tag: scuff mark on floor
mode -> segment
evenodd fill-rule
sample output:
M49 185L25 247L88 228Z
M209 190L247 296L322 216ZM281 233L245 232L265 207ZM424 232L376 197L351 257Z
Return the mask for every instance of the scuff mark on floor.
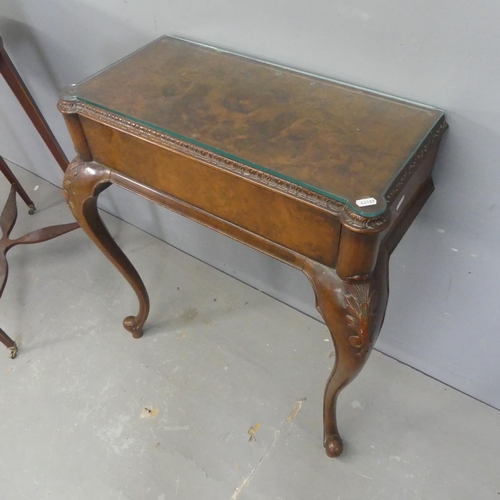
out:
M355 472L355 474L359 476L369 480L373 480L373 478L365 475L359 472Z
M161 429L167 432L174 431L186 431L190 430L190 427L187 425L181 426L177 425L179 426L161 426L157 428L160 429Z
M219 440L223 441L221 440L226 440L227 436L228 437L231 432L232 431L228 431L228 432L221 436L219 439Z
M302 405L306 400L306 398L302 398L297 402L289 416L285 420L282 424L279 430L275 430L274 434L274 438L270 445L269 445L257 464L251 471L249 475L243 479L243 480L235 490L230 500L237 500L246 486L248 485L253 477L254 476L265 459L269 454L271 450L275 445L279 437L281 432L297 415L301 409ZM249 431L256 427L255 432L260 427L260 423L255 425Z
M235 490L230 500L237 500L243 490L249 483L270 451L274 446L280 434L280 430L276 430L274 438L272 442L268 447L263 455L255 467L251 471L249 475L245 478L243 480L240 484Z
M303 398L297 402L287 419L287 422L290 422L295 419L295 418L301 409L302 405L306 400L306 398Z

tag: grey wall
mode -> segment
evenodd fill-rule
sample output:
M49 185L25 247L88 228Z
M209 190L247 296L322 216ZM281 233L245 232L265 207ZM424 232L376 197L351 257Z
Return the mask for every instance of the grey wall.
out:
M231 0L43 0L0 0L0 28L5 44L69 156L73 149L55 106L57 88L78 81L160 35L175 34L346 81L446 109L451 131L445 137L435 170L436 191L393 256L391 271L391 298L378 349L500 409L500 364L497 360L500 350L500 245L499 202L500 176L500 79L498 23L500 19L500 4L495 0L479 0L475 3L452 0L402 2L398 0L256 0L247 2ZM298 272L186 220L116 189L102 201L108 210L197 257L310 314L315 314L312 293L305 278ZM0 153L59 185L61 172L12 99L4 82L0 82Z

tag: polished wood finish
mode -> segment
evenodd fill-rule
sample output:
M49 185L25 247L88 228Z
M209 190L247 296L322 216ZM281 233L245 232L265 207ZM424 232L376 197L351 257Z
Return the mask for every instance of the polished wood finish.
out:
M78 161L71 164L66 173L63 184L63 192L75 217L83 229L121 273L132 287L138 296L140 309L138 315L126 317L123 323L125 328L132 333L134 338L140 338L142 334L142 328L149 312L149 298L144 285L138 273L108 232L98 213L97 206L98 195L110 185L110 169L97 164L88 164Z
M329 193L351 202L366 196L380 198L410 153L417 149L423 136L433 127L443 113L438 111L341 83L300 73L283 68L169 37L162 37L94 78L80 84L72 92L89 102L140 120L158 129L192 140L227 157L236 158L251 166L260 166L277 176L308 186L315 191Z
M268 82L269 65L244 63L231 58L230 64L210 53L205 57L197 53L195 65L187 51L170 57L172 74L165 78L165 69L140 52L100 74L65 93L58 106L64 114L79 156L69 165L62 187L71 209L84 230L128 281L139 298L139 313L125 319L125 328L140 337L149 309L148 293L135 269L107 232L96 208L98 195L111 184L118 185L297 268L307 275L315 292L317 307L329 330L335 347L336 361L326 385L324 397L324 443L328 456L340 456L344 447L337 427L336 404L338 396L363 368L381 328L388 299L388 264L390 255L433 190L431 172L441 137L447 126L443 117L424 124L428 109L392 139L380 142L385 132L399 123L399 104L387 111L387 101L365 91L355 108L366 124L377 124L362 141L350 131L349 105L352 89L320 89L332 113L330 122L319 120L314 109L308 123L303 83L291 76L285 78L286 98L275 93L281 87ZM298 140L304 147L285 152L284 143L274 140L288 127L274 119L289 107L303 119ZM350 196L369 195L377 182L380 198L365 214L342 197L352 187ZM230 72L226 63L259 87L264 86L263 96L234 94L232 84L241 91L243 83ZM209 88L177 86L172 82L188 67L190 78L207 84ZM314 164L314 140L328 126L337 138L330 144L325 133ZM333 153L347 158L343 175L327 145L335 149L343 138L342 149ZM165 130L177 123L193 140L184 139ZM203 67L214 68L219 90L210 85L210 71L203 73ZM223 134L218 124L230 115L235 121ZM333 190L337 178L342 194L324 192L325 181ZM359 161L371 150L376 166ZM241 145L229 132L235 130L247 139ZM214 113L213 128L207 126L207 113ZM326 154L334 168L324 170ZM110 83L121 79L125 84L111 88ZM202 135L204 143L212 141L210 149L199 143ZM345 104L336 107L332 94ZM419 146L411 149L413 133ZM312 126L313 134L308 136L306 123ZM141 68L137 75L130 73L131 68ZM254 165L257 157L266 168ZM411 113L416 113L419 106L411 105ZM221 144L232 153L221 153ZM210 100L200 100L200 92ZM159 101L158 92L167 100ZM245 114L236 121L236 113ZM287 169L287 179L280 176ZM288 176L295 168L294 179Z
M221 170L216 170L192 158L182 157L174 152L146 143L140 139L110 128L83 117L81 121L84 135L94 160L143 184L154 187L163 192L245 229L330 266L335 266L339 242L340 223L333 215L302 203L292 198L274 193L262 186L250 183L245 179ZM137 169L143 158L148 158L148 169ZM196 179L197 189L193 189L192 179Z
M331 457L339 456L343 450L343 443L337 427L336 406L338 395L357 375L363 367L369 355L380 330L384 318L388 296L388 255L385 248L379 253L378 261L373 273L369 275L353 276L344 280L332 269L307 259L303 269L312 284L316 298L316 306L329 329L335 348L335 365L325 387L324 402L324 443L327 455Z

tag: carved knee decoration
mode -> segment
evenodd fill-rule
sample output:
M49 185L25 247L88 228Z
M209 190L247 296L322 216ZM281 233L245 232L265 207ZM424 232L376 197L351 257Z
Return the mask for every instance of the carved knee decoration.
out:
M343 452L343 443L337 427L336 405L339 393L356 377L363 367L370 353L382 325L388 296L386 251L381 251L380 257L374 272L370 275L354 276L341 280L335 270L307 259L303 270L311 282L316 295L316 306L323 318L331 334L335 349L335 364L325 387L324 400L324 444L328 457L338 457Z

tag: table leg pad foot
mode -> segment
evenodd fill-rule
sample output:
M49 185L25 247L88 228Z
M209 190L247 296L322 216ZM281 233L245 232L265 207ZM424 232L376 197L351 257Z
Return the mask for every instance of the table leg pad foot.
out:
M136 317L132 316L129 316L124 319L123 324L124 328L128 331L131 332L133 337L136 338L140 338L143 336L142 325L138 325Z
M343 442L339 435L331 435L326 438L325 443L325 449L328 456L332 458L337 457L341 455L343 451Z

